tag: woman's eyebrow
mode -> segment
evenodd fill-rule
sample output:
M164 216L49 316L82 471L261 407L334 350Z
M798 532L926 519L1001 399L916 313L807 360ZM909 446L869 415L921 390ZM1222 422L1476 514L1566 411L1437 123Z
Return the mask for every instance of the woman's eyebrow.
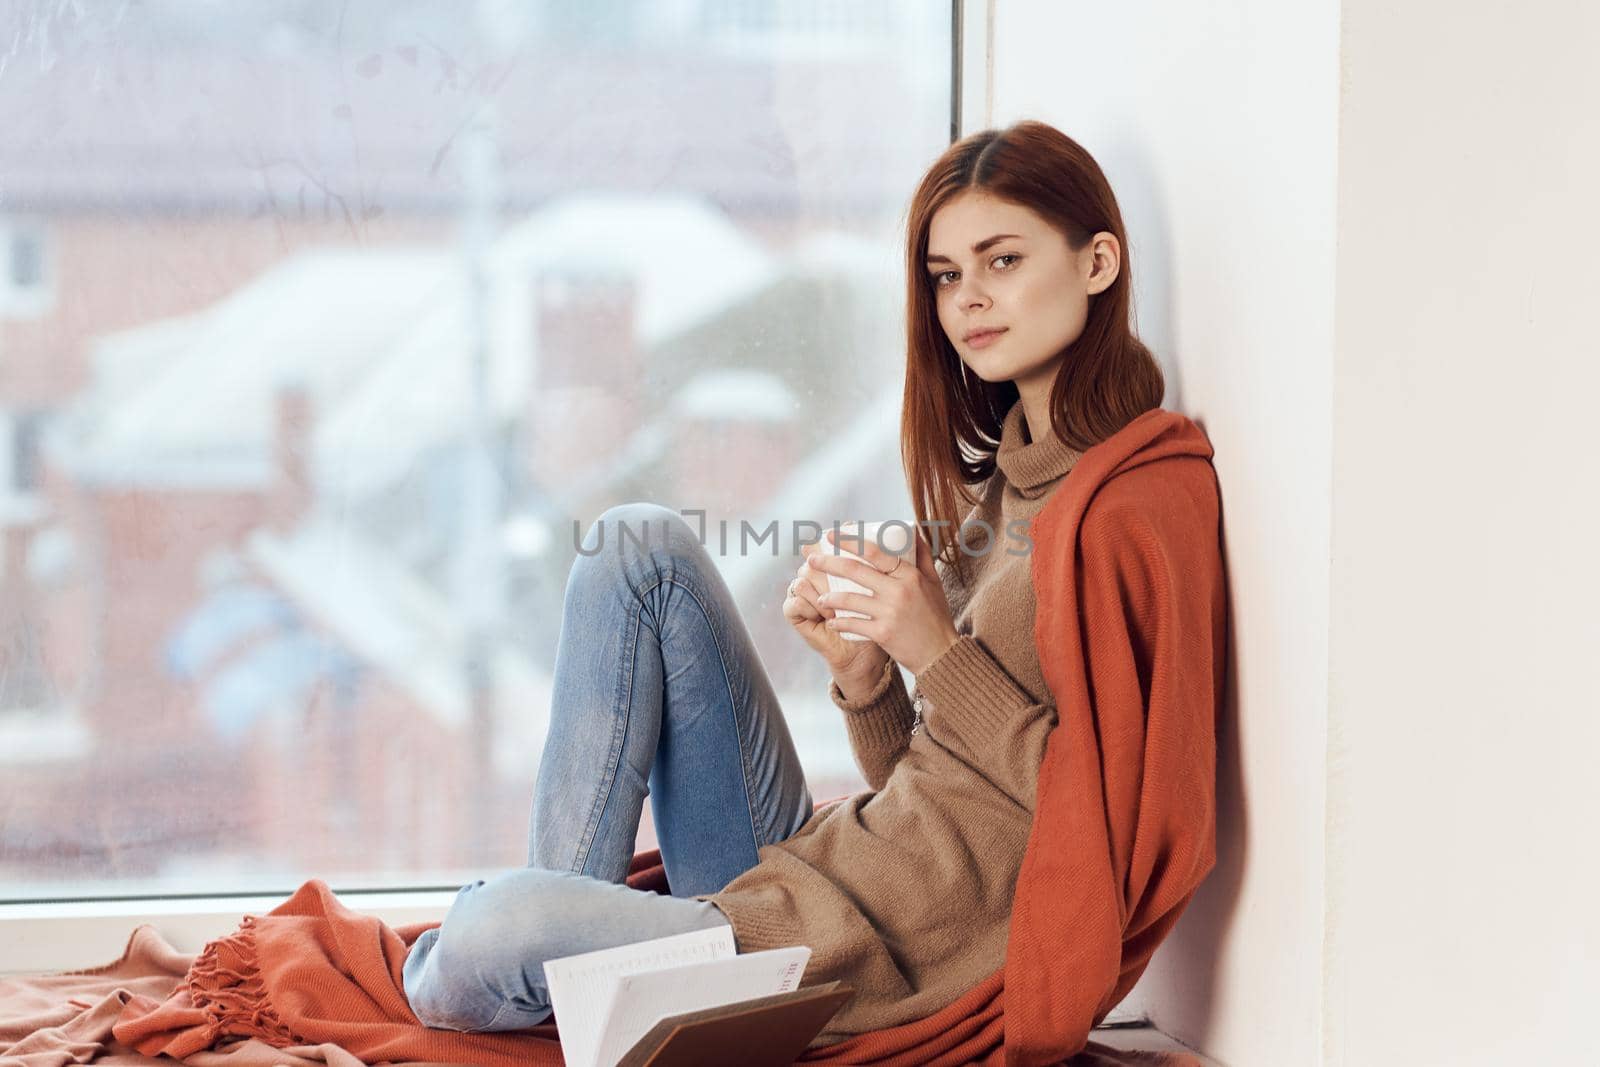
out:
M1021 235L1011 234L998 234L980 241L971 246L971 251L976 254L982 252L1000 241L1007 239L1020 239ZM930 264L937 262L953 263L949 258L938 254L930 254L925 261Z

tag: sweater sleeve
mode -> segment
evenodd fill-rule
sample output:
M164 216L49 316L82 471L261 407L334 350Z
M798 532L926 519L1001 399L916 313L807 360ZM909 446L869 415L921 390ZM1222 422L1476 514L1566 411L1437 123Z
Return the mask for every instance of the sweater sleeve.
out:
M894 768L907 749L914 712L899 668L892 659L886 659L882 672L867 695L855 702L846 698L834 680L829 683L829 696L843 713L853 755L872 791L882 790Z
M1034 811L1038 769L1036 760L1025 756L1018 735L1045 719L1050 727L1057 721L1053 704L1038 704L1017 685L976 637L964 633L917 676L918 692L927 699L924 718L931 736L973 765L1009 798L1026 810Z

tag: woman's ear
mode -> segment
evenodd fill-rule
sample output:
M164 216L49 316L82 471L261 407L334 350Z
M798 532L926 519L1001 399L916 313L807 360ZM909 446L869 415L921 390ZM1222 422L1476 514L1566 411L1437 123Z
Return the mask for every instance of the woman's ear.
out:
M1120 272L1121 249L1116 236L1108 231L1102 231L1093 237L1090 247L1090 275L1087 287L1087 295L1096 295L1106 290L1114 283Z

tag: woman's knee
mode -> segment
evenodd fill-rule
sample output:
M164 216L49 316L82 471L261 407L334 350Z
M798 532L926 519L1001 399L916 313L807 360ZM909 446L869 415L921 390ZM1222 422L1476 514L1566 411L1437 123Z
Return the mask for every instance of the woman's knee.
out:
M441 951L444 929L440 927L423 932L409 949L403 967L403 987L410 1010L423 1025L432 1028L458 1030L482 1029L492 1018L492 1012L486 1015L487 1003L482 995L475 995L445 963L446 957Z
M423 932L409 950L403 966L403 986L410 1009L426 1027L464 1031L487 1029L503 1002L496 991L486 986L473 959L475 947L469 929L449 914L442 926Z
M537 1025L551 1010L542 969L547 960L729 923L712 903L664 897L565 871L524 868L463 887L440 928L422 935L404 964L404 986L414 1014L426 1025L459 1030L485 1030Z
M413 1012L425 1025L460 1030L489 1029L508 1003L527 1002L526 964L540 952L542 912L536 901L537 889L512 876L471 883L459 892L439 929L424 933L408 954L404 970L404 985Z
M589 528L576 546L579 557L573 566L588 569L596 567L639 577L697 560L704 553L700 535L679 512L653 502L639 501L614 506L606 510Z

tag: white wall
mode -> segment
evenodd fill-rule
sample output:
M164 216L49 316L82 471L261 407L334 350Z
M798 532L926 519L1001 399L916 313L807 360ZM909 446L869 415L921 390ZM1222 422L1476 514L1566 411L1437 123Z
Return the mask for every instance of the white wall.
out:
M1412 0L1096 5L1000 0L994 6L992 124L1033 116L1062 127L1098 157L1119 194L1130 233L1141 329L1172 375L1166 404L1200 420L1217 448L1233 614L1232 693L1220 736L1220 865L1132 998L1166 1030L1230 1066L1596 1062L1600 1039L1582 1025L1599 994L1600 921L1594 910L1600 742L1600 451L1588 417L1600 384L1600 348L1584 312L1600 289L1600 8L1551 0L1511 8Z
M1600 1032L1593 1027L1600 942L1595 845L1600 804L1600 462L1594 427L1600 365L1593 315L1600 279L1600 11L1593 3L1459 4L1433 0L1346 0L1344 14L1332 565L1331 868L1327 1062L1331 1065L1600 1063Z
M1165 1031L1234 1066L1313 1064L1319 1051L1330 499L1337 50L1337 11L1331 5L1286 5L1265 0L1218 5L1183 2L1096 5L1000 0L994 24L994 124L1030 117L1050 122L1083 144L1107 171L1128 226L1140 332L1161 358L1169 380L1166 404L1201 423L1216 448L1232 609L1232 689L1219 739L1220 862L1133 997Z

